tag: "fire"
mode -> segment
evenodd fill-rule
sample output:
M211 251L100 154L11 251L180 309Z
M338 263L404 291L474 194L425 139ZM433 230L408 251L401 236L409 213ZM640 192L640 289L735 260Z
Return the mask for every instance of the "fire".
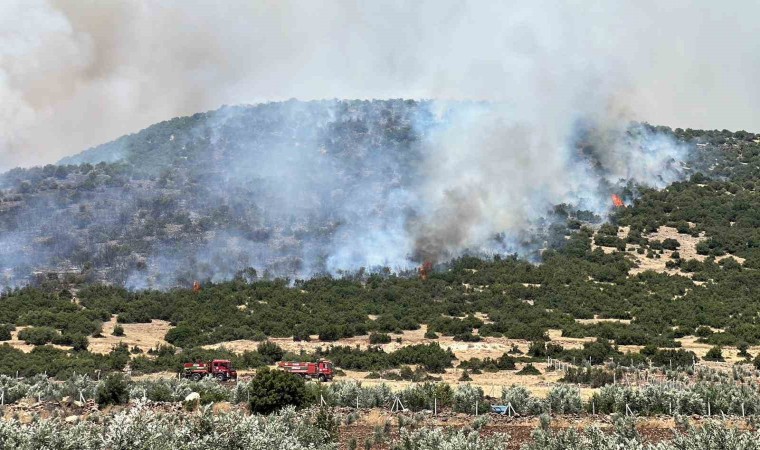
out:
M430 273L432 272L433 266L432 262L428 261L425 261L422 266L421 265L418 269L419 276L421 280L427 280Z
M193 286L192 289L194 293L197 293L201 291L201 286L200 282L196 280L196 281L193 282Z
M612 201L615 207L621 207L625 206L625 205L622 199L616 194L613 194L611 195Z

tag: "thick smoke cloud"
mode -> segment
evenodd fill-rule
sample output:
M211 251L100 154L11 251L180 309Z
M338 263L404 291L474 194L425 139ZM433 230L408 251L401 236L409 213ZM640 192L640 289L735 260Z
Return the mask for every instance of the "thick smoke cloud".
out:
M7 0L0 5L0 168L47 163L167 118L232 104L292 98L384 98L393 97L498 100L513 104L520 114L542 113L544 119L561 118L591 97L591 102L604 101L603 109L654 123L699 128L760 129L760 88L755 81L760 70L759 3L747 1L730 3L676 1L598 2L461 2L436 0L413 2L291 1L169 1Z
M269 259L287 267L297 257L299 275L383 266L406 270L425 260L437 261L469 251L527 253L522 240L546 224L540 222L553 205L565 203L603 215L609 208L609 193L627 180L661 187L679 178L687 150L645 127L629 130L630 120L685 127L760 130L760 45L759 4L747 2L730 5L690 2L462 2L435 0L412 2L289 1L229 2L177 1L154 2L63 0L0 1L0 171L18 165L45 164L168 118L233 104L289 99L363 98L431 98L436 120L413 122L423 159L413 168L382 153L359 154L369 175L351 193L331 175L342 161L326 159L315 136L298 136L299 147L273 141L266 157L237 156L206 187L214 192L289 179L271 200L260 205L270 215L304 224L319 219L335 225L317 242L261 242L229 231L212 236L193 257L207 266L202 278L227 279L239 269ZM129 278L129 286L169 285L186 261L168 248L149 256L149 264L170 276L153 284L139 273ZM222 134L209 136L213 153L228 145ZM10 248L23 248L23 236L5 236ZM219 112L209 128L221 127L230 118ZM334 120L327 113L313 124L316 131ZM295 128L301 114L295 109L291 119Z

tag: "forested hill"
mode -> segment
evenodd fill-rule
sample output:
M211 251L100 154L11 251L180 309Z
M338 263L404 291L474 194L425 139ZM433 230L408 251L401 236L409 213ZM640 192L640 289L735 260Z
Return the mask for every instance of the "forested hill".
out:
M393 100L385 101L350 101L290 102L231 107L169 120L45 167L13 170L0 176L0 268L5 286L65 278L77 282L105 282L134 288L190 286L195 278L207 282L243 277L254 279L282 276L293 278L366 266L366 254L389 243L356 237L372 236L371 230L390 228L411 215L409 189L419 181L426 134L447 120L428 102ZM629 184L621 193L627 202L635 201L633 207L620 210L613 219L632 226L627 238L632 242L661 224L671 224L690 234L708 233L700 248L716 255L729 251L745 259L748 267L757 263L757 182L760 163L758 136L745 132L678 130L643 125L692 148L685 172L692 180L678 183L660 192ZM546 212L549 225L520 243L527 249L539 250L564 247L568 238L583 224L599 225L599 217L568 204ZM599 238L620 246L615 235ZM392 270L414 269L414 265L388 269ZM383 273L383 267L366 267Z
M45 167L12 170L0 177L0 268L5 269L6 283L23 281L33 271L71 271L82 275L87 280L101 280L135 287L189 285L195 279L226 279L249 266L281 277L325 271L325 257L331 253L336 229L345 223L363 221L381 226L383 221L402 215L401 204L390 193L411 183L419 156L415 143L420 136L412 130L412 123L425 124L431 117L425 103L401 100L376 102L346 101L290 102L223 108L215 111L169 120Z

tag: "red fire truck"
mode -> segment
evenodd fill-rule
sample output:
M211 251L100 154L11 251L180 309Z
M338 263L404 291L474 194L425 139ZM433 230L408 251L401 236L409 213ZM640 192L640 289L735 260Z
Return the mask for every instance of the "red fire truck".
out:
M334 375L333 365L331 361L322 359L316 362L300 362L282 361L277 364L279 368L286 371L300 376L306 379L317 379L323 382L332 380Z
M197 381L206 376L212 376L221 381L225 381L229 379L237 379L237 373L232 366L230 361L228 360L215 359L208 363L200 361L193 363L185 363L183 366L183 371L182 376Z

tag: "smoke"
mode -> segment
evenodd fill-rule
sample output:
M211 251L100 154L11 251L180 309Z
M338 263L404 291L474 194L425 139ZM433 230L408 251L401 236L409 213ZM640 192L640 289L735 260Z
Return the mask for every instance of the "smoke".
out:
M603 98L635 119L674 126L760 130L760 89L755 81L760 70L757 1L733 2L730 7L716 2L675 1L667 2L464 2L433 0L415 2L289 1L231 1L220 4L201 1L177 1L8 0L0 6L0 168L46 163L165 119L231 104L298 98L423 98L499 100L514 105L519 114L532 114L548 108L547 117L559 117L573 110L567 96L585 103L585 94Z
M631 120L695 128L760 129L760 87L754 82L760 72L759 4L748 2L725 5L682 1L662 2L463 2L432 0L413 2L290 1L228 2L179 1L149 2L66 0L0 1L0 168L47 163L171 117L236 104L295 98L433 98L410 115L399 114L415 137L413 145L399 149L374 141L386 117L361 117L366 111L341 111L339 103L271 106L271 118L252 125L236 122L246 111L224 107L190 135L176 137L204 143L211 159L201 190L234 212L256 205L238 228L204 235L203 242L154 248L143 263L157 274L225 280L249 265L295 276L379 266L405 269L425 260L436 261L467 252L529 252L525 239L548 225L542 220L554 204L567 203L603 216L609 208L609 192L629 181L660 187L680 178L688 150L646 126L629 126ZM145 271L125 275L131 287L172 284ZM366 142L337 142L350 134L330 128L356 119L369 128L354 133ZM28 235L4 236L12 249L30 248ZM64 262L72 251L57 244L45 254Z

